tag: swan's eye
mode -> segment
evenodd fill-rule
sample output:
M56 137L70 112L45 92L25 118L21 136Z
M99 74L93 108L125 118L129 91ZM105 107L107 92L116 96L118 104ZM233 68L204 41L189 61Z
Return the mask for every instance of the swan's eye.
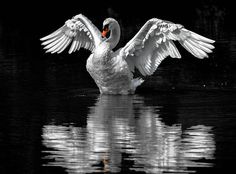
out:
M105 24L107 25L104 25L103 30L104 30L108 31L109 27L109 24Z

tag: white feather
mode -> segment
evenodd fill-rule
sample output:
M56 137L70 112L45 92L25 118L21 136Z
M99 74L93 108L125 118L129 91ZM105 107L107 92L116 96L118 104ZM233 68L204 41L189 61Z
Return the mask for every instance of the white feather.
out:
M40 39L42 41L47 40L56 36L61 33L62 29L62 26L61 28L52 33L47 36L44 37Z
M202 50L208 53L213 53L211 52L213 51L208 48L202 45L197 41L192 39L187 40L196 47L197 47Z
M63 40L60 44L60 46L58 43L58 47L57 47L52 51L51 52L51 53L55 53L59 51L66 43L69 39L68 37L64 37L66 38L64 39Z
M69 38L63 47L59 50L58 51L57 53L61 53L64 49L65 51L65 48L69 45L72 40L72 39Z
M181 58L181 56L178 50L173 42L173 41L170 40L169 43L171 45L169 45L172 49L174 54L174 58Z
M56 40L60 38L62 34L58 36L48 40L44 42L43 41L41 45L47 45Z
M65 41L67 37L65 35L61 37L63 38L56 44L46 51L46 54L48 52L52 52L53 51L59 47L60 47L61 44Z
M74 41L73 41L69 50L69 54L70 54L75 50L76 40L75 38Z
M48 49L54 46L59 43L62 39L66 37L65 35L61 36L63 37L57 38L58 39L44 47L44 49Z
M198 34L191 31L190 32L192 37L197 40L210 43L214 43L215 41L202 36Z

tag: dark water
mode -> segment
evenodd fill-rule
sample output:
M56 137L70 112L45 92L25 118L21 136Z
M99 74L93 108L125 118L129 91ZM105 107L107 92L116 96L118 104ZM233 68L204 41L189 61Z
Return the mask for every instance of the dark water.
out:
M231 92L199 92L139 94L127 96L100 96L95 89L74 90L62 89L46 93L39 90L34 92L22 90L14 91L10 95L3 94L4 99L0 104L1 113L0 122L0 138L1 156L0 173L74 173L174 173L213 173L230 169L235 159L236 117L236 94Z

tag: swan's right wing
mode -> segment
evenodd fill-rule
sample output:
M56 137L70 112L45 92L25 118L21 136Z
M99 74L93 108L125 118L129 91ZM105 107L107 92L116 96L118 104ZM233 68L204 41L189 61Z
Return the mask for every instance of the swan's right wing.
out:
M55 53L60 53L67 48L70 43L72 43L69 50L69 53L75 52L75 51L80 49L81 47L87 49L91 51L93 51L95 47L97 47L101 41L101 34L97 27L93 25L93 24L88 18L81 14L79 14L69 20L67 20L63 26L54 32L40 39L45 47L43 48L47 50L46 52Z

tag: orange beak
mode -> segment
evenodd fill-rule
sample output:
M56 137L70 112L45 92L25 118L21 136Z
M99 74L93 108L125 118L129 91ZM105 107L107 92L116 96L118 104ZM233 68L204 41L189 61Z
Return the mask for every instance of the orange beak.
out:
M102 37L106 37L107 34L109 30L107 29L103 29L102 34L101 32Z

